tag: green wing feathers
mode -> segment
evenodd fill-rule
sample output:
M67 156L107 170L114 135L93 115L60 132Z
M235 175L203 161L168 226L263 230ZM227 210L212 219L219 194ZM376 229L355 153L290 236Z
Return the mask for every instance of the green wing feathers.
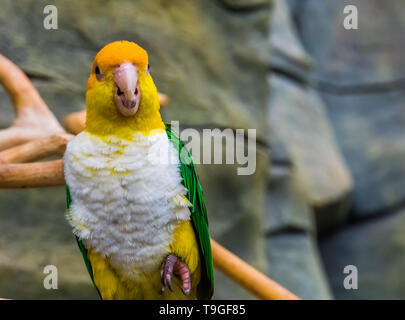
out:
M183 179L183 183L188 191L188 200L192 203L191 216L192 223L198 239L200 247L200 252L202 264L202 275L199 287L198 288L198 297L201 299L210 299L213 294L214 284L213 267L211 247L210 238L208 228L208 222L202 190L191 155L186 148L184 148L183 143L175 132L171 130L170 124L166 123L166 132L169 138L179 153L181 175Z

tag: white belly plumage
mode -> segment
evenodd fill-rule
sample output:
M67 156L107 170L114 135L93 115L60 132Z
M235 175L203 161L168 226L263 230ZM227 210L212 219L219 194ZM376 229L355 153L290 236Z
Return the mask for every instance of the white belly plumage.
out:
M139 271L151 272L168 252L175 226L180 222L190 218L188 203L181 197L187 193L181 182L178 154L164 132L151 136L145 136L140 133L135 134L131 142L112 137L105 141L86 132L82 132L69 143L64 157L66 181L72 195L72 204L67 216L73 228L74 234L80 238L87 247L109 258L111 264L129 277L135 277Z

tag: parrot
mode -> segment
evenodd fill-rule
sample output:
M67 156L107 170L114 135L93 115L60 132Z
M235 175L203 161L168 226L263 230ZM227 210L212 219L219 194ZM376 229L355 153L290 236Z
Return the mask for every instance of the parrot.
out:
M129 41L118 41L107 44L95 56L87 84L86 99L86 120L84 130L72 139L68 144L63 158L67 205L66 218L71 227L92 282L102 300L180 300L211 299L214 288L213 265L207 214L202 189L191 155L169 123L164 122L161 115L157 89L151 75L147 51L137 44Z

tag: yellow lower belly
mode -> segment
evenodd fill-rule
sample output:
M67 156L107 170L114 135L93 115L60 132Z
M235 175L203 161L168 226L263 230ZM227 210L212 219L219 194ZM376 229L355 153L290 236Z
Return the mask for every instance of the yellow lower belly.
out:
M199 256L198 244L192 227L190 221L184 221L175 228L173 236L173 240L168 249L169 253L173 254L180 258L189 267L191 278L191 290L189 295L185 296L181 290L181 281L175 276L172 277L173 292L167 288L161 293L162 286L160 274L160 268L163 260L157 263L156 269L148 273L138 271L137 281L122 276L118 270L112 267L106 258L102 258L100 254L89 249L88 252L88 257L92 266L95 285L96 285L103 299L123 299L150 300L171 299L176 300L197 298L197 287L200 281L201 271Z

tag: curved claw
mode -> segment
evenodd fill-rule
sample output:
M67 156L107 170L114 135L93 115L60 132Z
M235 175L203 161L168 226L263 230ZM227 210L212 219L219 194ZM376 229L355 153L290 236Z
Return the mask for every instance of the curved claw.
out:
M166 257L161 267L161 275L162 287L161 292L163 293L166 286L173 292L172 281L172 277L174 273L179 276L182 282L182 288L181 286L182 292L186 295L190 294L191 287L191 279L189 270L186 264L174 255L171 254Z

